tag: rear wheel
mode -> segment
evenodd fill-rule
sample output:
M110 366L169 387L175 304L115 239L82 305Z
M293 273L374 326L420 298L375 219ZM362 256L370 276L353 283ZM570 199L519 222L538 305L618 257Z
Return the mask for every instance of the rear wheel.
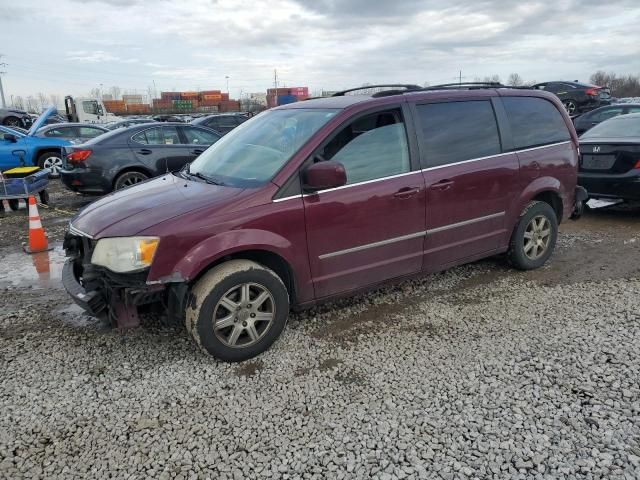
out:
M150 177L144 173L137 171L130 171L121 174L118 176L114 184L114 189L117 190L124 188L129 187L147 180Z
M199 280L194 287L185 318L187 329L201 349L220 360L232 362L247 360L267 350L280 335L286 325L289 309L288 293L281 279L273 271L254 262L246 260L231 260L215 267Z
M19 199L9 199L8 202L9 206L11 210L16 211L19 209Z
M528 204L521 214L512 235L508 256L511 263L517 268L523 270L529 270L539 268L546 262L553 252L557 240L558 224L556 214L550 204L540 201L533 201Z
M576 102L573 100L566 100L562 103L565 109L570 115L577 114L578 110Z
M49 170L50 177L57 178L61 169L63 164L61 154L56 152L46 152L38 157L38 166L43 169Z

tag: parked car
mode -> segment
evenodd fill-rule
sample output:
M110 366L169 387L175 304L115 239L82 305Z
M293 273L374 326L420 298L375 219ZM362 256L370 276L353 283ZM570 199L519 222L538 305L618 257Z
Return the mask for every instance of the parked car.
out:
M216 114L194 119L191 123L197 125L205 126L214 130L223 135L225 135L239 125L248 120L248 118L245 114L237 113L232 113L228 114Z
M62 164L62 158L61 149L71 143L64 139L47 137L43 138L35 136L35 132L43 126L48 116L54 114L56 108L52 107L37 119L26 135L10 128L0 126L0 135L2 139L0 143L0 171L24 165L30 166L35 165L49 170L52 176L56 176L59 169Z
M194 159L220 138L219 134L206 128L176 123L152 123L132 126L111 131L84 143L66 148L63 167L60 173L62 182L73 191L90 194L103 194L139 183L155 176L179 170Z
M42 138L59 138L64 139L73 144L82 143L86 141L109 131L108 129L103 126L93 124L71 123L60 123L56 124L48 124L40 128L34 135L35 137Z
M158 122L177 122L184 123L184 122L183 118L177 115L159 114L161 115L156 115L152 117L152 119Z
M608 198L630 200L640 200L640 113L632 113L611 118L597 125L583 134L580 138L580 147L581 157L578 178L579 184L585 188L591 198Z
M586 113L574 119L574 126L579 136L594 126L612 117L629 113L640 113L640 104L624 103L626 104L615 104L601 107Z
M0 125L9 127L13 127L30 128L33 122L31 116L25 111L19 109L9 108L0 108Z
M506 252L515 267L526 270L541 267L554 251L559 222L579 215L586 192L577 186L578 140L569 116L556 96L535 90L465 88L444 90L443 86L411 91L388 91L373 95L343 95L290 104L263 112L229 133L183 170L97 200L73 218L64 245L69 259L64 268L63 283L74 300L92 315L103 315L122 325L135 323L137 305L163 304L171 317L184 317L190 335L203 350L227 362L248 359L267 349L283 331L290 308L308 307L342 295Z
M115 130L119 128L125 128L133 125L137 125L157 122L151 118L136 118L134 119L129 119L111 123L103 126L109 130Z
M536 84L532 87L534 88L551 92L560 98L567 112L571 115L577 115L580 113L589 111L604 105L609 105L611 96L609 89L576 81L553 81Z

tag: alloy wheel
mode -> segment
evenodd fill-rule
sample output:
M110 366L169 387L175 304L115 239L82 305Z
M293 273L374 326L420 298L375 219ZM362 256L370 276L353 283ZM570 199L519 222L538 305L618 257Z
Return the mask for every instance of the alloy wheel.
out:
M536 260L541 257L547 252L551 238L551 224L547 218L543 215L537 215L531 219L524 233L524 252L527 257L532 260Z
M62 168L63 163L62 158L55 156L50 156L44 160L43 165L43 169L49 170L50 176L55 177L59 176L59 173Z
M577 108L576 104L573 101L569 100L563 103L564 106L566 111L570 114L572 114L576 112Z
M122 186L125 187L131 186L142 182L146 180L147 178L146 176L139 174L131 174L127 176L127 178L122 182Z
M243 283L228 290L217 303L213 313L213 326L216 337L226 346L234 348L244 348L254 344L264 337L275 319L275 303L273 295L266 287L256 283Z
M19 127L21 126L21 122L16 118L9 118L5 121L5 125L11 127Z

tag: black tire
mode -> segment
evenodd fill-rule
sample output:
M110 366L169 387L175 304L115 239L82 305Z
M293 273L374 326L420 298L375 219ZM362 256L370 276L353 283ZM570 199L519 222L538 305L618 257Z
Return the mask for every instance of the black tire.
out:
M19 199L9 199L8 201L10 209L14 211L17 211L19 208Z
M230 362L238 362L252 358L267 350L280 335L286 325L289 311L289 299L287 289L276 273L260 264L247 260L231 260L213 268L202 277L192 289L189 304L185 313L185 323L188 331L198 346L205 352L223 361ZM272 315L267 325L254 326L253 331L257 334L253 343L248 332L247 322L252 322L247 316L252 305L243 303L239 297L237 312L222 305L223 298L228 299L228 294L249 284L261 288L271 296L261 303L258 308L268 302ZM221 305L227 313L224 318L231 318L227 330L213 328L213 319L217 317ZM226 337L225 331L230 332L227 339L231 338L235 329L242 332L235 337L238 344L232 347L220 337Z
M558 221L555 211L548 203L540 201L532 201L525 207L518 220L512 235L508 252L508 257L512 265L521 270L529 270L541 267L551 256L555 247L558 231ZM537 224L543 224L541 219L545 219L544 227L536 233L534 219ZM549 232L548 237L541 236L547 229L547 224ZM536 252L539 256L533 254L534 247ZM538 250L544 246L543 251Z
M120 189L129 187L142 182L148 179L149 177L147 174L139 171L129 171L121 174L117 177L114 183L114 190L118 190Z
M565 109L569 115L574 115L578 114L578 106L575 100L569 99L567 99L562 102Z
M3 122L4 127L5 126L12 127L22 127L22 123L19 118L13 116L9 116L8 118L7 116Z
M42 169L49 169L50 173L49 176L52 178L56 178L60 176L59 172L62 167L62 154L57 152L45 152L38 157L38 166Z
M42 190L39 194L40 200L42 204L47 205L49 204L49 194L47 190Z

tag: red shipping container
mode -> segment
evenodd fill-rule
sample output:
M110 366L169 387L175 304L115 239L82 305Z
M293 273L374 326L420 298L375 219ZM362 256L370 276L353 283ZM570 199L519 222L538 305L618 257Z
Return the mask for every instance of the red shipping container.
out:
M304 96L308 97L308 87L296 87L294 88L290 88L290 95L298 96Z
M207 91L201 91L200 94L203 95L219 95L221 94L221 90L209 90Z
M191 99L197 99L199 95L198 92L181 92L180 95L180 99L190 100Z
M180 99L180 92L161 92L161 99L168 100L175 100Z
M267 89L267 94L271 95L282 96L289 95L290 93L290 89L288 88L269 88L271 89Z
M224 101L228 101L229 99L229 94L227 93L222 93L221 95L221 99Z

